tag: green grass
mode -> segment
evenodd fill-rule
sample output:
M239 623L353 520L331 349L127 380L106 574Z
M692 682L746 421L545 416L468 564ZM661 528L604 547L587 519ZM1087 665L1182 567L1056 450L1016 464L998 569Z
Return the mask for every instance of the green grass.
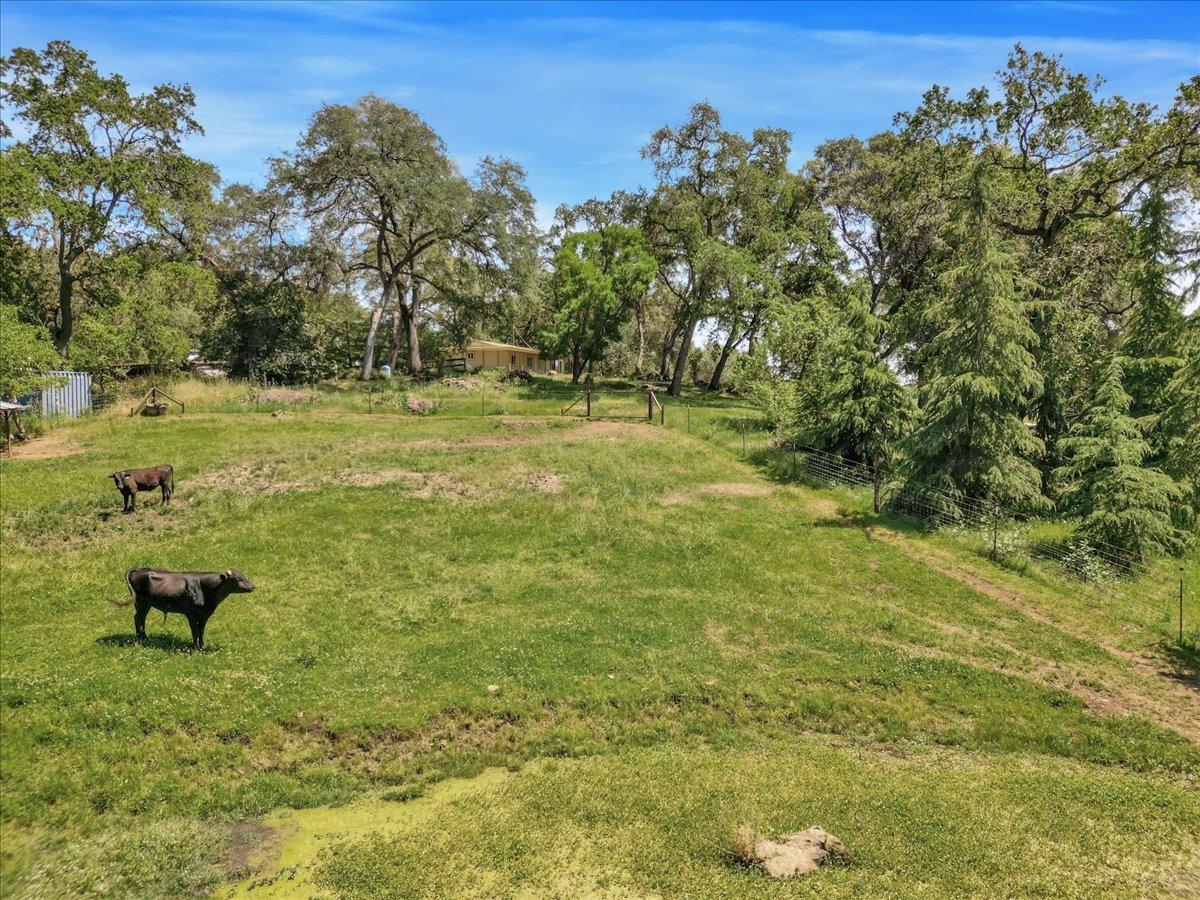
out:
M517 770L512 784L486 791L435 837L427 827L332 843L310 875L329 892L403 897L416 870L430 895L454 895L466 872L486 870L497 895L528 890L571 897L612 884L635 893L757 895L768 888L758 875L730 868L719 851L732 818L751 817L765 828L798 829L819 822L855 845L860 865L819 876L824 890L876 895L924 884L934 894L1156 892L1179 876L1181 836L1196 829L1199 751L1152 702L1169 689L1105 647L1153 648L1127 616L1095 614L1069 583L1001 570L951 541L901 535L1021 591L1054 620L1045 622L976 590L862 526L858 495L769 482L736 443L745 409L694 397L690 421L672 404L665 429L636 424L591 425L561 415L546 385L495 391L509 415L413 416L362 409L360 391L324 389L319 400L278 418L243 402L244 385L183 385L188 415L143 420L115 412L59 427L46 439L74 454L0 462L3 539L0 674L3 777L0 894L20 896L196 894L254 875L241 850L256 819L281 808L343 804L372 791L398 804L436 802L438 782L498 766ZM187 653L185 622L151 616L147 646L133 644L131 613L105 602L123 597L125 568L242 569L259 589L227 600L207 629L211 653ZM178 492L168 511L152 500L135 516L121 516L108 471L163 462L175 464ZM1143 836L1136 859L1102 872L1113 851L1076 824L1103 818L1109 795L1121 799L1104 830ZM644 394L613 394L607 415L644 409ZM1132 715L1104 715L1092 695L1125 700ZM1035 851L1014 892L1004 888L1032 841ZM488 837L489 827L530 820L537 826ZM428 862L457 833L468 845ZM1025 842L1003 837L1005 823L1023 823ZM973 786L987 793L989 817L974 808Z

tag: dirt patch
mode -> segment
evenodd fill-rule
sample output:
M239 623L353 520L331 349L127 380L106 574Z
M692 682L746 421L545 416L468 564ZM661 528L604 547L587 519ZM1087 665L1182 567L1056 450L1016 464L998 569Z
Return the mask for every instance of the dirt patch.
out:
M665 495L660 499L660 503L665 506L676 506L689 502L690 498L685 492L673 491Z
M645 425L623 422L589 420L583 424L572 427L550 427L546 431L531 433L521 433L525 426L507 429L511 432L499 435L481 435L465 437L459 440L427 439L405 442L405 448L445 451L467 448L521 446L589 440L605 440L616 441L649 440L655 438L655 429ZM532 424L550 425L562 420L549 417L541 420L525 420ZM506 420L501 420L502 427L506 426Z
M301 479L290 479L282 477L271 467L240 466L199 476L188 484L187 494L191 494L191 489L212 487L237 491L242 494L263 494L272 495L287 492L303 492L314 491L327 484L356 487L372 487L389 484L401 484L413 491L417 496L425 498L437 496L472 496L480 492L478 487L442 473L425 473L403 469L388 469L373 471L347 471Z
M522 430L527 428L538 427L546 424L545 420L541 419L534 419L506 418L501 421L502 426L507 429Z
M527 484L533 491L546 494L557 494L561 492L563 488L563 478L555 473L543 472L535 474L528 479Z
M745 656L748 651L746 647L730 640L728 632L728 628L716 622L710 621L704 626L704 635L722 654L739 657Z
M413 397L408 397L405 403L405 407L408 413L414 415L425 416L432 412L434 405L433 401L425 398Z
M427 498L437 496L472 496L478 493L478 487L442 473L426 473L401 469L388 469L368 472L346 472L326 478L319 479L317 483L329 483L360 487L369 487L387 484L403 484L420 497Z
M748 483L734 482L732 483L715 483L703 485L699 488L700 492L711 496L728 497L762 497L769 496L771 492L767 486L755 483Z
M261 403L277 403L298 404L311 402L316 396L311 392L282 388L275 388L262 391L254 397L255 401Z
M66 457L82 454L86 448L55 435L51 434L22 442L13 442L11 450L11 457L15 459L48 459Z
M815 517L836 518L841 517L840 507L836 500L810 492L805 492L802 497L806 511L811 512Z

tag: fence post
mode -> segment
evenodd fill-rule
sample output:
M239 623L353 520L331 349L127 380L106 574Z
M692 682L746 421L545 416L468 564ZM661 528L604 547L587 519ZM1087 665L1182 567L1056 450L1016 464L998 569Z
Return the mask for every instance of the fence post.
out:
M660 427L665 425L665 406L660 403L659 407L660 415Z
M791 474L793 482L796 478L797 474L797 448L794 439L791 443Z
M368 410L369 414L373 412L373 388L368 387L367 391L368 397Z
M998 528L998 513L996 505L992 504L992 530L991 553L991 558L994 562L997 558Z
M480 413L481 417L486 415L485 410L485 390L483 386L481 386L480 393L480 407L481 411Z
M1178 619L1179 641L1180 645L1183 645L1184 627L1184 568L1180 565Z
M685 404L686 414L686 433L690 434L690 404Z
M653 423L653 410L654 396L652 390L648 390L647 398L647 414L648 422Z
M745 437L745 429L746 423L744 418L741 422L741 454L744 459L746 454Z
M586 392L586 417L591 417L591 408L592 394L589 388Z

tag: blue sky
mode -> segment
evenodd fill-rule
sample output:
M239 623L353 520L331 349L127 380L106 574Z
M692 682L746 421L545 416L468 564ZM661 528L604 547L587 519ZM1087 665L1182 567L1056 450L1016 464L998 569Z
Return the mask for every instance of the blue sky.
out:
M444 136L452 155L468 171L482 154L510 156L525 166L544 222L558 203L579 201L650 180L638 150L656 126L683 119L691 102L704 99L716 104L731 127L781 126L792 130L797 163L824 139L885 129L896 111L913 107L934 81L958 91L989 81L1013 42L1063 55L1070 68L1107 77L1109 90L1166 107L1181 81L1200 71L1200 2L1113 2L1066 0L978 3L567 3L197 2L4 2L0 7L0 47L40 46L63 37L91 53L103 71L120 71L139 90L161 81L191 83L207 134L192 141L191 151L217 164L225 180L263 181L264 159L293 145L315 107L373 91L414 109Z

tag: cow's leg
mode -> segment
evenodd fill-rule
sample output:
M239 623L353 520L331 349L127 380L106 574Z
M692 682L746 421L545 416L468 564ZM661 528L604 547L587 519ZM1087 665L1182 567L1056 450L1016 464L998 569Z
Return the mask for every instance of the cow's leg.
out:
M140 600L135 600L135 612L134 619L136 640L142 641L146 640L147 636L145 628L145 623L150 605Z
M161 484L162 501L164 505L169 504L171 497L171 492L166 481L164 479Z
M189 617L189 622L191 629L194 648L202 651L204 648L204 630L205 624L204 620L195 618Z

